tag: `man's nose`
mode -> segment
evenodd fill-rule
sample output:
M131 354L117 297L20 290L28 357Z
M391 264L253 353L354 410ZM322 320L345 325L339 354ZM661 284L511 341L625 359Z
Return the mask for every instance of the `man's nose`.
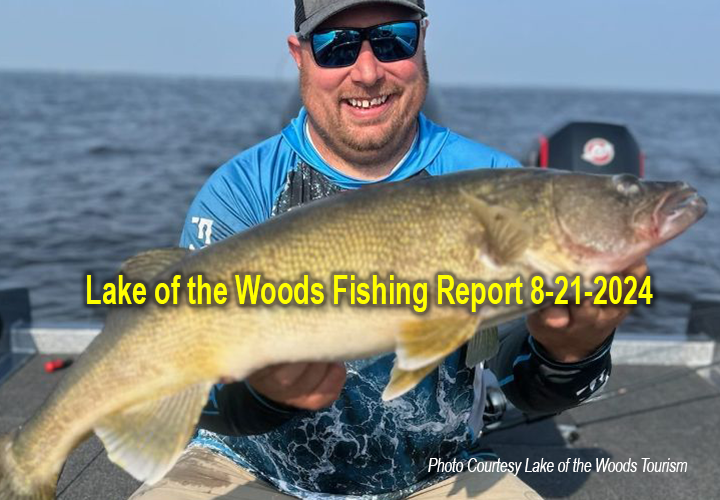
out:
M351 77L354 82L366 86L372 86L384 77L384 69L381 62L377 60L368 41L366 39L362 44L360 53L357 60L353 66L351 73Z

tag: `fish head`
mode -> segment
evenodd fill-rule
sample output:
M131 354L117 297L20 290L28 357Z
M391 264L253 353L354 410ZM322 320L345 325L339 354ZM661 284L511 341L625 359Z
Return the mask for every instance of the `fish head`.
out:
M556 220L556 228L562 241L560 245L585 271L597 274L618 272L647 255L652 250L682 233L705 215L708 203L694 188L683 182L666 182L642 180L630 174L606 175L588 175L568 174L552 176L552 211Z

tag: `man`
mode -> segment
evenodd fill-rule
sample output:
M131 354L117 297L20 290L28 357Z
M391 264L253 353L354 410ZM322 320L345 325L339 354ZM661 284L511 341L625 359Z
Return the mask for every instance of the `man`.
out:
M489 498L538 498L537 494L511 474L454 473L428 469L432 457L447 462L484 457L476 448L484 402L483 365L473 365L471 353L465 347L452 355L412 392L385 405L380 396L389 376L393 355L347 363L305 363L268 367L239 383L216 386L192 444L169 475L154 488L143 487L132 498L150 499L331 497L372 495L388 499L456 495ZM299 69L303 110L282 133L242 153L220 168L199 192L188 213L180 245L197 250L297 206L343 190L426 175L439 175L463 169L519 166L511 158L432 123L420 113L429 85L424 43L428 25L422 0L362 1L296 0L296 35L288 38L289 49ZM620 307L599 308L588 305L552 308L530 316L525 324L503 326L501 351L490 363L511 402L528 413L556 413L584 401L605 382L610 370L609 349L613 331L628 311ZM643 263L629 272L644 274Z

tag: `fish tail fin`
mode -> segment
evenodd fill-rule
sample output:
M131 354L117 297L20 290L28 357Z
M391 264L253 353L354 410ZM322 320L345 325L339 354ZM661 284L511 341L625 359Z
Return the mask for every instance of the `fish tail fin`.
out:
M26 475L18 471L11 454L14 434L7 434L0 437L0 500L53 500L55 497L57 479L55 476L50 482L43 484L33 483Z

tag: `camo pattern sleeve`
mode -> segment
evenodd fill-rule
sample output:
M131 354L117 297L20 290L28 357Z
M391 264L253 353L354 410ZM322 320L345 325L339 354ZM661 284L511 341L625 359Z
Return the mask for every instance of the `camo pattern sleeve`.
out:
M598 350L583 361L576 363L560 363L552 360L542 347L530 335L523 319L514 322L505 329L501 339L500 352L489 362L489 367L495 374L503 391L512 404L525 413L531 415L554 414L576 406L587 399L605 385L611 371L611 362L610 349L613 337L608 338Z

